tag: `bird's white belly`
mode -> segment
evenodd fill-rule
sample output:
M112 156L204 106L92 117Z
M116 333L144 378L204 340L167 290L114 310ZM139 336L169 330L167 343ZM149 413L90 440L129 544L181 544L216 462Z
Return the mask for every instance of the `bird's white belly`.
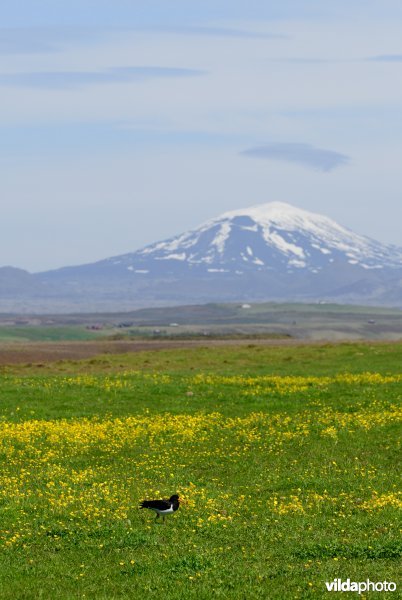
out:
M152 510L153 510L160 515L166 515L171 514L175 511L173 511L173 507L169 507L168 509L162 510L156 508L152 508Z

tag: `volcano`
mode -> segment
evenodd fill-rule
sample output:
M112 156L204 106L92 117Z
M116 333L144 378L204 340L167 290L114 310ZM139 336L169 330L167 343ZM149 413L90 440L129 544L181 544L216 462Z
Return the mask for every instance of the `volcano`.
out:
M142 306L242 301L327 301L398 306L402 304L402 248L384 244L353 232L325 216L309 212L282 202L274 202L228 212L207 221L194 229L127 254L112 257L89 264L63 268L34 275L36 299L40 296L47 305L63 302L73 306L76 310L120 310Z

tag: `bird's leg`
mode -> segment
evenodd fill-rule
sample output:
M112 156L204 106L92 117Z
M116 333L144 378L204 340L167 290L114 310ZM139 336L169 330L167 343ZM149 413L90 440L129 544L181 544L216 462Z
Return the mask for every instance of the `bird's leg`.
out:
M163 514L163 524L165 524L165 517Z
M159 515L157 512L156 515L155 521L157 521L159 517Z

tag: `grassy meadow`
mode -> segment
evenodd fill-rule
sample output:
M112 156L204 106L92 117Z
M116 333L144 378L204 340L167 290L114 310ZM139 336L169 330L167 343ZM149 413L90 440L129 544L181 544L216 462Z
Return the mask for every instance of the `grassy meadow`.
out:
M361 306L319 303L288 303L266 302L249 304L229 303L214 303L195 305L145 308L119 313L87 313L48 315L33 315L22 317L8 314L0 314L0 344L6 342L75 341L115 339L132 340L206 338L288 338L317 341L321 340L340 341L370 340L377 341L402 341L402 311L396 308Z
M0 326L0 343L8 342L33 342L74 341L95 340L100 337L100 332L88 330L81 326L55 326L57 327L47 326L48 327L27 325L28 326Z
M402 344L350 343L285 347L239 346L189 349L102 356L87 360L2 367L0 373L0 599L97 599L251 599L326 598L325 582L335 578L397 582L399 591L380 597L400 597L400 513L402 498L399 489L402 377ZM176 492L187 502L163 524L156 523L152 512L138 509L139 500L170 496ZM374 592L359 597L376 597Z

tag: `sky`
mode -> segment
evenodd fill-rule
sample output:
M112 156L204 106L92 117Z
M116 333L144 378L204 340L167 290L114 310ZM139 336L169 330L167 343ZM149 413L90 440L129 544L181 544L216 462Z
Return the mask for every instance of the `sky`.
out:
M291 0L272 1L202 0L18 0L0 5L0 266L10 265L35 272L94 261L132 251L190 229L226 211L279 200L329 216L350 229L389 244L402 245L402 166L402 3L398 0Z

